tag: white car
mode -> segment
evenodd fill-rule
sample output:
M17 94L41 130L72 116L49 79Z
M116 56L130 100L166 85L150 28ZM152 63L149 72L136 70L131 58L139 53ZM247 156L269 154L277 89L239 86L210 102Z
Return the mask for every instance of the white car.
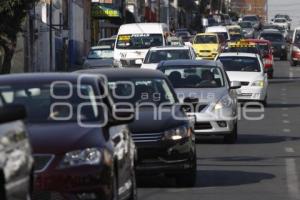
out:
M89 52L86 58L84 58L84 61L83 68L87 69L90 68L101 68L114 67L114 62L113 58L114 54L114 49L110 46L93 46L95 47L91 47Z
M148 69L156 69L158 65L161 61L172 60L195 60L196 58L196 54L193 48L194 47L186 46L180 46L176 47L172 46L167 46L169 47L154 47L150 48L146 55L145 59L143 61L141 68Z
M241 89L237 90L238 96L238 101L257 101L263 103L265 106L267 103L267 98L268 80L267 75L264 70L264 65L260 58L258 54L242 53L221 53L216 59L221 61L231 81L239 81L242 85Z
M158 69L168 76L169 79L175 89L177 95L183 107L194 123L194 132L196 137L207 136L223 136L226 143L234 143L237 138L237 124L238 122L236 117L237 113L237 104L236 89L241 87L241 82L232 82L230 83L221 63L219 62L203 60L174 60L170 61L165 61L160 63Z
M289 21L287 19L283 18L277 18L271 23L280 27L282 27L286 29L286 30L289 29Z

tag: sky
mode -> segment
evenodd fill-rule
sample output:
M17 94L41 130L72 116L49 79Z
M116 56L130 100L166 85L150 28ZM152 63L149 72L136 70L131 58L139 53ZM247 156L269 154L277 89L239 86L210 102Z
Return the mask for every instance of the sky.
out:
M298 26L300 26L300 0L268 0L269 6L269 19L271 19L275 16L274 15L279 13L284 14L289 14L293 21L292 20L292 25L293 27Z

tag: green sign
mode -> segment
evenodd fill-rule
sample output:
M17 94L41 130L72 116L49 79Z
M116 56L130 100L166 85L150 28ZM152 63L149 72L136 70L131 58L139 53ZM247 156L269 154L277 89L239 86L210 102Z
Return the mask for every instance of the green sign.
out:
M97 18L121 18L121 14L119 10L112 8L110 8L106 6L99 4L93 4L92 7L92 17Z

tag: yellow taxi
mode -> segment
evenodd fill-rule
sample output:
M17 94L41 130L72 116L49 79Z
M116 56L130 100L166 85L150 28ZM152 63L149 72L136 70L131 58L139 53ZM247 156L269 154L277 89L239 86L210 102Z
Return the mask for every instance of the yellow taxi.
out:
M232 52L247 53L251 53L260 55L261 54L259 49L256 43L250 41L244 40L240 40L236 42L229 42L224 50L224 52Z
M196 35L193 41L193 47L196 51L197 59L199 59L214 60L216 56L220 53L221 49L221 43L219 38L217 34L215 33L202 33Z

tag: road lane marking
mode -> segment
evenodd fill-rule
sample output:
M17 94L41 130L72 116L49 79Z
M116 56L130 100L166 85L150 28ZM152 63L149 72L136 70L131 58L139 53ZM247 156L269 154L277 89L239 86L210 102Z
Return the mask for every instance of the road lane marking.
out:
M283 111L288 111L290 109L286 108L282 108Z
M281 93L281 96L286 96L288 94L285 93Z
M281 121L285 124L290 124L290 121L288 120L283 120Z
M283 91L284 91L288 90L285 88L280 89Z
M287 186L289 194L293 200L300 200L299 184L297 170L296 166L296 162L295 159L291 158L287 158L286 161L286 168L287 182Z
M285 150L285 152L290 153L295 153L294 149L290 147L286 147Z
M289 117L289 115L284 113L283 115L282 113L282 117Z
M289 73L289 78L294 78L294 74L291 70Z
M291 131L291 129L283 129L283 132L288 133L292 132Z

